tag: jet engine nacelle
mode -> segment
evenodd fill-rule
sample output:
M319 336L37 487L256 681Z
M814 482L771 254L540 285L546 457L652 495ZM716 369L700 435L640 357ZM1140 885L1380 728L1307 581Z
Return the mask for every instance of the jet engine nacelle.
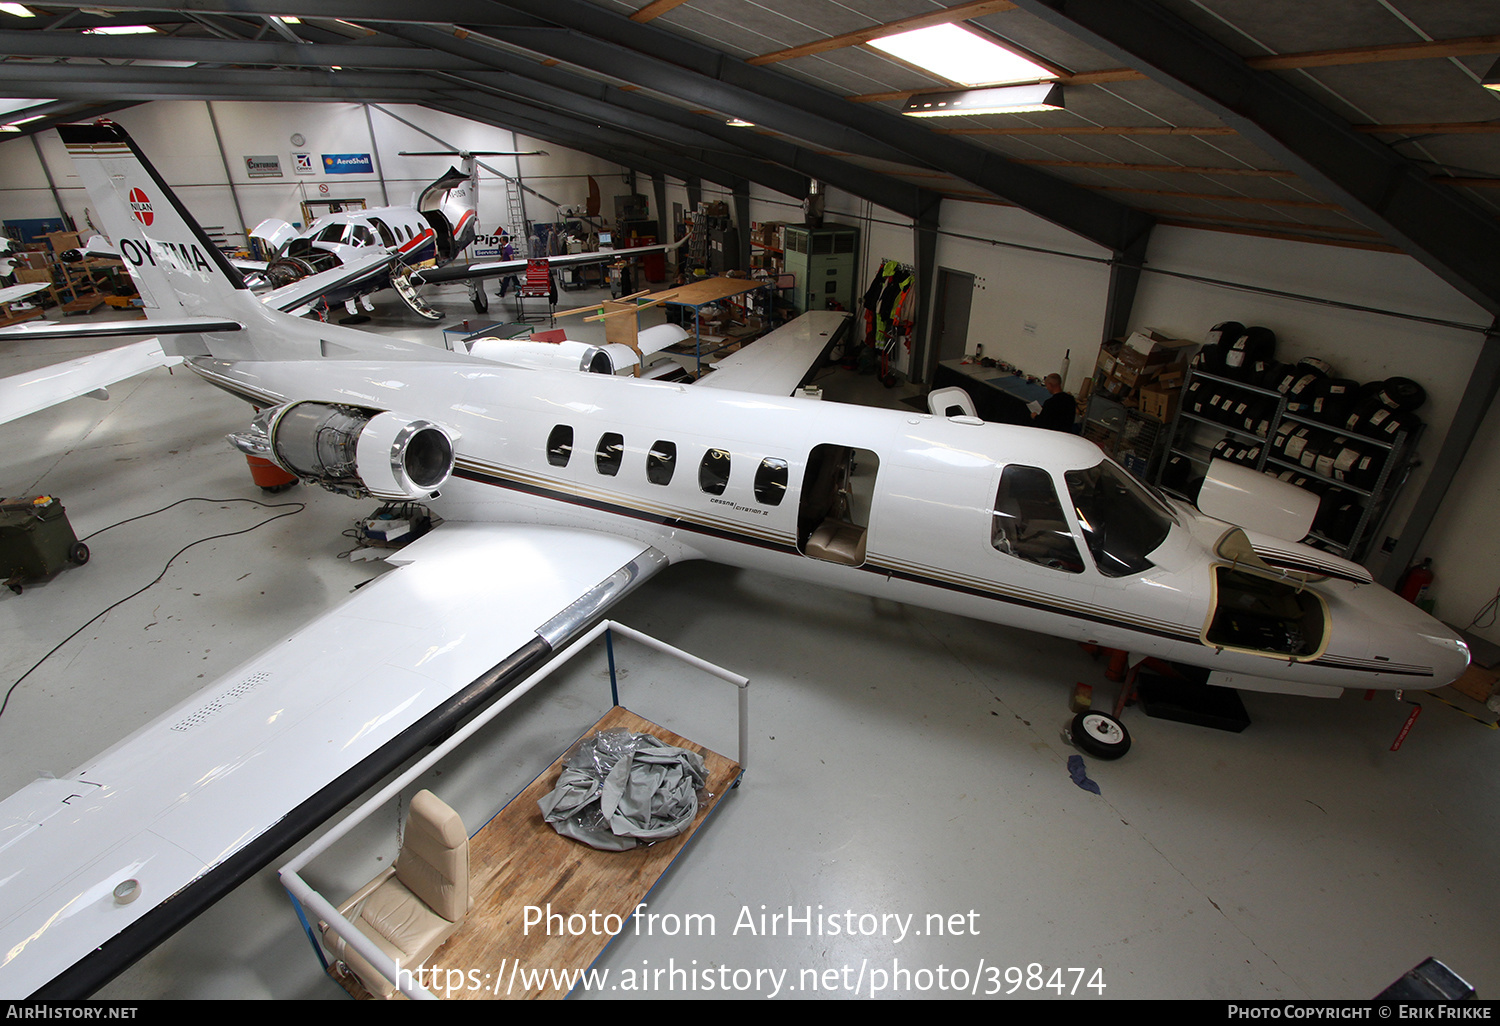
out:
M270 408L259 413L248 432L231 435L229 440L243 452L265 458L303 479L316 482L329 490L357 497L371 496L392 501L431 498L452 473L455 459L454 436L438 424L393 413L345 405L303 401Z
M614 343L599 346L568 340L554 343L490 338L474 340L469 350L471 356L519 368L568 370L605 374L614 374L633 369L639 361L637 353L627 345Z

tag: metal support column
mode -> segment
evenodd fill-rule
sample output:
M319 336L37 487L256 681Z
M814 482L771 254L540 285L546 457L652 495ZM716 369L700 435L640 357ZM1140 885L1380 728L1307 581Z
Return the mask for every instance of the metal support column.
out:
M941 199L937 199L913 225L917 313L909 365L910 379L913 383L924 383L929 362L927 352L929 346L936 267L935 255L940 225L940 211Z
M750 265L750 230L749 183L746 179L736 178L733 183L734 220L737 228L738 250L737 268L748 269Z
M240 233L245 239L245 244L248 250L251 241L249 235L248 229L234 184L233 177L224 148L221 135L211 101L204 101L209 117L212 131L215 137L216 144L226 176L226 181L237 216L240 228Z
M1151 233L1149 225L1126 249L1114 251L1110 262L1106 304L1101 343L1125 336L1127 331Z
M365 103L361 105L365 116L375 170L382 194L382 205L389 206L390 202L388 191L378 150L369 103Z

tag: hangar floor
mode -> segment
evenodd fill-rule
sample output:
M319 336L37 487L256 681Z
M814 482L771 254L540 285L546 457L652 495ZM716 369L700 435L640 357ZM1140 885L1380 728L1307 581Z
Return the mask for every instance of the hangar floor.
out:
M1500 906L1492 876L1500 829L1495 734L1431 699L1400 752L1388 751L1410 708L1395 701L1244 695L1253 725L1237 735L1126 712L1135 747L1121 762L1086 761L1101 796L1079 789L1067 774L1067 699L1078 680L1113 702L1100 665L1067 642L715 566L673 566L614 608L614 618L751 678L748 774L649 899L649 909L714 927L618 937L598 965L612 974L606 997L726 996L757 996L868 996L879 980L897 997L969 993L1056 997L1055 981L1081 998L1369 998L1428 956L1440 957L1489 999L1500 993L1494 934ZM17 596L0 590L0 660L6 689L78 627L88 624L12 690L0 721L0 788L8 794L40 773L61 774L240 663L380 571L380 564L347 562L345 530L374 505L300 487L266 498L222 438L248 421L244 405L188 373L157 371L113 388L107 402L82 398L2 427L6 494L57 494L81 537L189 497L258 499L268 504L192 501L91 538L92 562ZM344 998L323 974L272 867L263 871L105 988L100 998ZM596 718L609 701L601 654L584 657L482 734L468 759L430 774L430 785L476 827ZM636 710L721 751L733 749L733 697L723 688L625 645L619 653L627 699ZM315 867L314 882L336 895L371 877L395 850L396 809ZM0 348L0 376L86 352L92 347L7 341ZM830 400L886 403L901 395L832 368L820 379ZM369 328L442 343L386 296ZM150 581L188 541L255 528L187 549L153 588L89 620ZM788 910L815 923L766 935L759 916ZM474 316L457 288L437 302L455 320ZM835 915L855 936L815 929Z

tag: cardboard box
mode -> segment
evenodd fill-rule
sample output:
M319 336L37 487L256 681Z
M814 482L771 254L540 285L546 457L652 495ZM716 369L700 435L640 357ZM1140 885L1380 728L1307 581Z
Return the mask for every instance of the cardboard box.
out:
M1461 693L1477 702L1486 702L1494 690L1496 684L1500 679L1500 670L1488 668L1472 663L1466 671L1452 686Z
M1157 335L1149 329L1132 333L1121 348L1118 356L1119 362L1134 368L1159 367L1186 361L1199 344L1192 341L1167 338Z
M1164 388L1157 385L1141 388L1139 407L1142 413L1165 424L1170 422L1176 413L1181 395L1180 388Z

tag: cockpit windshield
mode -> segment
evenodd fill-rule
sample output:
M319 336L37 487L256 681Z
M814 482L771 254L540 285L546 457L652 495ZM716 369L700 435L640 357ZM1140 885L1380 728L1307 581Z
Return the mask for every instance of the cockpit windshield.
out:
M1142 572L1155 565L1146 557L1163 542L1175 520L1170 510L1114 462L1107 460L1087 470L1066 472L1064 476L1081 528L1098 570L1106 576L1119 577Z

